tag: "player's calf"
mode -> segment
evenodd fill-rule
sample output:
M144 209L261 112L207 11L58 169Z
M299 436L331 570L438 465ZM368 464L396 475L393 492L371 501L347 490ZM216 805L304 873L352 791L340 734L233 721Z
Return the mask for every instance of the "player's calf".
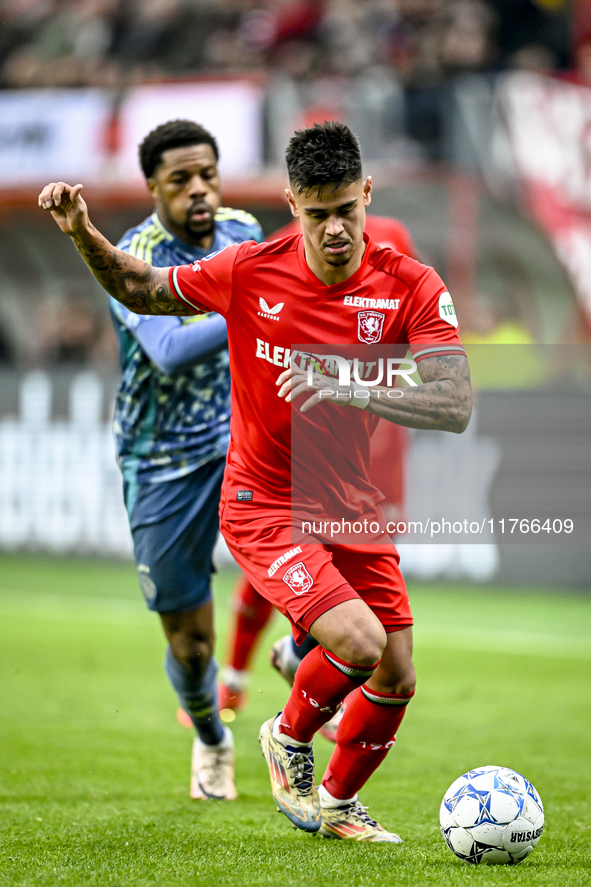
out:
M219 685L219 707L222 712L226 709L233 711L237 711L245 706L247 699L247 694L246 690L248 681L248 673L244 670L239 670L227 665L222 669L221 678Z
M381 763L395 743L397 731L403 719L407 705L414 694L386 694L373 691L365 685L355 690L348 699L345 713L339 727L336 747L331 758L322 784L333 797L344 800L354 797Z
M316 732L335 715L347 695L373 674L377 664L361 665L345 661L318 646L303 659L296 673L292 691L284 709L279 718L278 727L281 732L298 741L307 743L311 742Z

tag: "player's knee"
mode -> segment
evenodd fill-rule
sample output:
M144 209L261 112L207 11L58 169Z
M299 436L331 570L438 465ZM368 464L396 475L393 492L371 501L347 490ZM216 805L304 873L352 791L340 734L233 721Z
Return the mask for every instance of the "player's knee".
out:
M393 691L391 691L397 695L409 696L415 692L416 686L416 679L407 679L409 678L403 680L396 683Z
M380 691L385 693L406 696L414 694L416 687L416 676L412 662L403 672L397 670L389 674L380 669L380 674L375 676L379 681L379 687Z
M312 635L325 648L346 662L361 666L375 665L381 658L387 643L386 633L381 623L374 613L359 599L345 601L328 610L315 620L310 629Z
M197 675L204 672L213 656L214 638L209 636L198 635L193 632L178 632L169 638L170 646L173 654L178 661Z
M346 635L341 638L337 648L333 651L345 661L356 665L374 665L381 659L387 640L383 626L377 621L369 625L350 627Z

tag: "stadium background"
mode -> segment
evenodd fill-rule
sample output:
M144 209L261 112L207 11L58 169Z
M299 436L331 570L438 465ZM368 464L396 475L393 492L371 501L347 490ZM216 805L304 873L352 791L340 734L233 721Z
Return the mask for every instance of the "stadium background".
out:
M137 787L121 770L146 734L155 753L146 770L155 786L154 803L179 817L181 836L190 841L194 816L183 809L181 788L169 804L157 747L187 745L160 716L173 706L153 654L161 648L156 626L141 611L109 425L119 368L105 298L59 230L36 207L37 190L49 180L83 181L95 224L113 240L152 209L135 160L137 144L149 129L172 116L192 117L213 130L220 142L225 203L254 212L268 234L289 220L283 194L282 152L292 129L321 119L343 119L358 133L375 188L373 211L407 223L423 260L435 266L452 291L464 337L494 356L479 369L477 422L463 442L412 438L407 480L409 516L450 501L458 489L439 487L436 503L420 478L443 450L468 499L488 517L579 517L583 537L472 544L404 544L405 567L423 629L422 680L429 705L450 693L464 726L462 739L429 745L418 728L400 756L410 772L397 805L418 795L430 810L436 789L421 774L421 754L450 779L491 755L543 783L550 761L557 784L537 785L569 822L568 836L553 846L576 850L585 833L566 813L578 804L589 811L591 785L572 773L589 753L585 683L589 679L591 454L591 179L588 160L591 113L591 3L587 0L352 0L238 2L234 0L2 0L0 14L0 586L7 709L3 743L12 767L6 790L9 840L15 840L23 797L29 853L38 828L49 843L36 863L46 882L82 883L98 870L89 844L77 864L66 861L35 812L51 797L46 813L57 834L72 812L94 766L91 793L97 799L111 778L122 779L121 805L141 819ZM253 679L264 692L242 724L245 750L270 702L281 706L282 689L259 658ZM563 757L538 737L547 727L541 711L554 691L565 704ZM94 761L105 753L99 736L86 748L68 744L97 718L122 753L113 773ZM223 643L233 569L222 544L218 550L219 635ZM108 720L118 667L132 686L124 729ZM120 857L100 883L143 883L143 850L137 845L137 871ZM434 723L420 709L419 728L454 733L454 718L437 708ZM567 869L551 876L529 869L529 883L569 883ZM417 829L429 853L435 835L431 813ZM214 813L211 850L233 815ZM7 883L26 883L36 875L16 866ZM587 883L582 851L572 883ZM79 756L72 792L67 789L71 756ZM98 814L113 826L115 814L100 801ZM187 862L177 845L174 881ZM487 710L466 705L466 695L486 700ZM215 866L208 873L220 883L232 877ZM447 675L472 675L446 682L439 671L443 654ZM333 883L327 861L316 882ZM364 870L351 869L351 883L364 883ZM509 361L518 368L506 378L498 368ZM251 777L251 796L266 790ZM162 849L160 880L169 878ZM256 832L236 814L253 843ZM430 884L425 870L413 882Z

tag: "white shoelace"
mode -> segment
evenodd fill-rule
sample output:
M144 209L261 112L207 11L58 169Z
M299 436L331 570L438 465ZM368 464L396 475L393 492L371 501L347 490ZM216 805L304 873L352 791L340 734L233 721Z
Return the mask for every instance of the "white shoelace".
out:
M311 793L314 779L314 758L312 750L306 753L301 749L295 749L289 746L285 746L289 756L287 767L295 771L295 776L294 783L300 795L305 796Z

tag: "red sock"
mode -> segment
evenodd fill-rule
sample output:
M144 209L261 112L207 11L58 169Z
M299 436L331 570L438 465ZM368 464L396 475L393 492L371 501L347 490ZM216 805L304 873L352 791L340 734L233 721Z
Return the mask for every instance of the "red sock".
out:
M379 693L369 689L364 685L353 692L347 701L346 709L337 731L337 745L332 755L322 784L333 797L341 799L353 797L362 787L384 759L394 743L397 731L406 711L406 706L414 694L403 695Z
M273 609L273 605L258 593L246 578L242 577L237 586L234 593L234 612L235 616L232 631L228 657L228 664L237 670L245 670L248 666L258 638L270 619Z
M335 714L343 700L355 687L370 677L378 664L367 666L360 666L345 662L318 645L304 657L297 670L292 691L280 719L279 730L302 742L310 742L317 730Z

